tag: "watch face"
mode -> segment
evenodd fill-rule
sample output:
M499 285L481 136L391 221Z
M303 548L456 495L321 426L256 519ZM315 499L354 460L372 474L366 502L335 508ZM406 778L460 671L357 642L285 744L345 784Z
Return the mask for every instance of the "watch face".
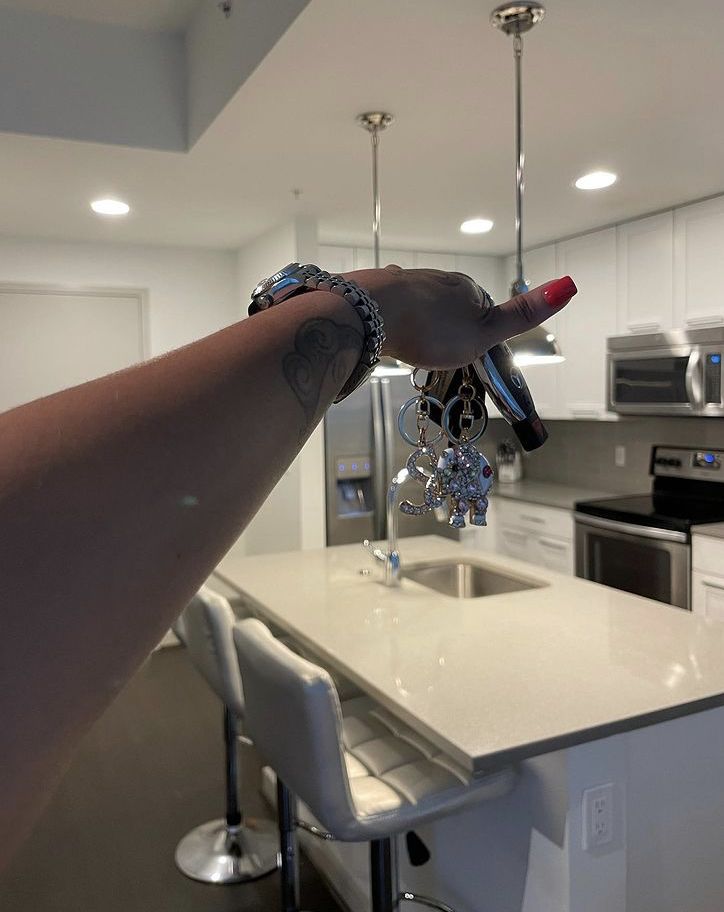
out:
M252 299L263 294L283 279L300 268L300 263L291 263L286 267L258 284L252 293Z

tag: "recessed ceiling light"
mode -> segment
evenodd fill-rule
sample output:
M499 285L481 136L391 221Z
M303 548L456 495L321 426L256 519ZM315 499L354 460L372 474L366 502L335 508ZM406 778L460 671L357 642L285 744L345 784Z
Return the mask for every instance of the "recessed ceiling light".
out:
M92 201L90 205L93 211L98 214L115 216L126 215L130 210L130 206L126 203L122 201L114 199L100 199Z
M478 217L464 221L460 226L460 232L468 234L479 234L488 232L493 228L494 222L489 219Z
M617 181L617 175L613 173L604 171L594 171L578 178L575 182L576 188L583 190L594 190L608 187Z

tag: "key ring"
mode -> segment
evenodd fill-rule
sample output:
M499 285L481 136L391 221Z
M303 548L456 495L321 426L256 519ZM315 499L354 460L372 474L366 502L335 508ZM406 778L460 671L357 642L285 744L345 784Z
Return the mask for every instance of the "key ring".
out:
M426 371L426 369L417 367L418 368L414 368L410 376L410 380L411 384L416 391L424 393L433 387L437 381L437 371ZM419 385L416 380L416 376L420 371L425 371L429 375L426 383L422 385Z
M449 440L459 443L473 444L482 437L487 428L489 418L487 410L484 403L479 398L467 399L459 394L449 400L443 412L441 424L442 430ZM468 403L471 409L475 404L479 407L480 413L477 417L473 417L473 420L482 420L483 424L479 430L473 434L465 437L454 433L450 425L452 408L459 402ZM465 429L461 429L463 434L465 434Z
M413 447L418 447L419 443L419 438L412 438L407 432L404 425L405 416L412 405L418 405L420 401L419 397L413 397L406 402L402 407L398 416L398 430L405 441ZM432 404L442 412L444 407L439 400L433 397L426 397L426 402ZM433 446L443 438L443 432L441 429L438 434L431 440L426 440L427 446Z

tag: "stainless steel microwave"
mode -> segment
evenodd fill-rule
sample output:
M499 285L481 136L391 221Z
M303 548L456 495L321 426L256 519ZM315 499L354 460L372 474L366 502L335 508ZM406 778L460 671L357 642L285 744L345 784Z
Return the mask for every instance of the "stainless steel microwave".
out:
M625 415L667 415L724 416L724 402L722 398L722 358L724 354L724 326L707 329L677 330L655 334L609 337L607 347L608 406L611 411Z

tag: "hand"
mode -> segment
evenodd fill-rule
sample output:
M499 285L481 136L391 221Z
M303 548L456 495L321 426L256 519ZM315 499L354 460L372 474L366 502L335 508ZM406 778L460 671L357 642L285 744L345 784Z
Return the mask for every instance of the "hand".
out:
M383 269L364 270L348 273L348 277L369 292L379 305L384 322L387 341L382 353L417 367L432 369L445 369L459 367L470 363L496 344L535 327L560 311L577 292L575 284L569 276L549 282L493 308L486 308L480 289L472 279L461 273L424 269L404 270L392 264Z

